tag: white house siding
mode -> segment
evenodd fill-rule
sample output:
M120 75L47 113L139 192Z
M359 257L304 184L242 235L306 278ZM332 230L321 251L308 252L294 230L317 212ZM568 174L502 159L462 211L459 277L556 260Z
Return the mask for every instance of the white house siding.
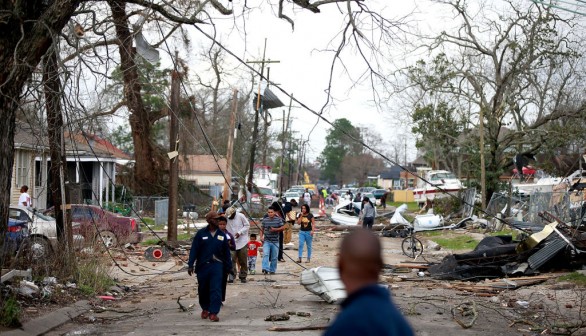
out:
M15 148L10 191L10 204L16 205L20 196L20 189L22 185L26 184L29 188L28 192L31 196L33 205L35 205L36 201L34 197L35 193L34 182L34 154L32 151ZM26 170L24 180L19 184L17 181L17 168L19 164L20 159L24 160L25 164L29 164Z

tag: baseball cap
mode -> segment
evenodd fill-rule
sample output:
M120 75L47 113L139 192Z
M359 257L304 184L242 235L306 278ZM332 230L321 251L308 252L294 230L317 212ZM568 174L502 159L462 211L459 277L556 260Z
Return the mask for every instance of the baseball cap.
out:
M224 216L220 214L215 211L209 211L205 216L206 221L209 221L211 219L216 219Z
M236 208L232 207L230 207L226 209L225 214L227 217L231 217L236 211Z

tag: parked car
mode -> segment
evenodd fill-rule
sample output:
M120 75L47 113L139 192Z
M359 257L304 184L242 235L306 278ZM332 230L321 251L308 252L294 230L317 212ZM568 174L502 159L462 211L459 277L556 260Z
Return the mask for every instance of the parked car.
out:
M0 251L0 257L2 257L10 255L14 255L28 235L28 224L26 221L9 218L8 223L8 230L6 234L2 251Z
M272 189L267 187L255 187L252 194L251 195L251 202L254 203L261 203L269 205L276 200L276 198L273 193ZM262 195L262 200L261 198Z
M385 194L386 190L384 189L376 189L373 191L372 192L374 196L377 200L380 200L383 195Z
M56 219L29 207L15 206L9 206L9 218L27 222L30 241L30 247L33 258L42 258L57 250L58 241ZM74 247L81 248L84 244L84 238L80 233L80 223L72 222L73 237Z
M290 201L294 199L297 203L300 203L299 198L300 200L301 194L297 192L286 192L284 195L285 198L287 202L292 202Z
M372 192L377 188L373 187L360 187L359 189L358 187L358 192L363 193L361 194L366 193L370 193Z
M106 247L115 247L123 243L137 243L141 241L143 237L138 222L133 218L120 215L103 209L99 206L82 204L71 204L71 211L72 220L81 223L81 234L89 241L102 241ZM49 214L54 214L54 209L50 208L44 213Z

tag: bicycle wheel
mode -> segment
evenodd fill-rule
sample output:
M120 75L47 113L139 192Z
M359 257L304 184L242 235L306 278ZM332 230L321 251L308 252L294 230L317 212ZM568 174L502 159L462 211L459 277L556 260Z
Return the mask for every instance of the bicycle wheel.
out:
M407 237L402 241L402 245L401 245L403 253L407 256L411 258L414 258L422 254L423 250L423 246L422 242L418 239L413 237Z

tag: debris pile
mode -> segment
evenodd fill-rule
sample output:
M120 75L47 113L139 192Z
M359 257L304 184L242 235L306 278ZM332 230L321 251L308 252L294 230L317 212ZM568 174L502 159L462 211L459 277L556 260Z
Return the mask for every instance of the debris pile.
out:
M545 212L540 215L552 223L541 227L541 230L519 241L513 241L510 236L485 237L472 252L446 256L441 263L428 268L431 276L437 279L453 280L472 279L480 279L505 276L532 275L537 274L542 271L558 268L574 269L582 266L586 260L584 252L586 248L586 234L581 227L574 228L549 213ZM537 230L534 224L531 229Z

